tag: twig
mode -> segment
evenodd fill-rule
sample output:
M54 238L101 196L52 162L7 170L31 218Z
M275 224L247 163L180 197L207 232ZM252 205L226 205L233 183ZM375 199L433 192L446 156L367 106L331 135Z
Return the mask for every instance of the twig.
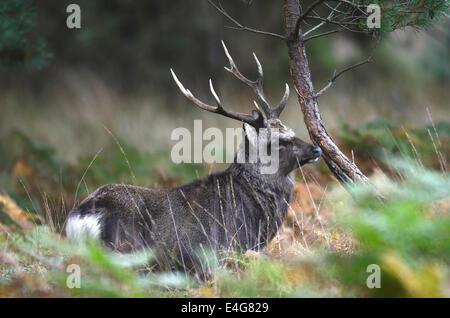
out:
M336 79L344 73L348 71L356 68L365 64L372 62L373 56L373 55L379 41L379 39L375 44L368 58L358 63L349 66L340 71L340 72L336 73L336 70L334 70L333 76L329 79L328 84L323 88L316 94L315 93L315 97L317 97L321 95L334 83Z
M344 14L344 15L348 13L348 12L338 10L337 7L337 6L333 8L333 7L326 3L323 4L328 7L328 8L334 12L341 13L339 14ZM340 3L337 4L340 5Z
M342 29L336 29L334 30L329 31L325 32L324 32L320 34L314 35L306 38L302 41L306 42L312 39L324 36L335 33L343 31Z
M354 19L350 21L339 21L333 20L329 17L325 18L317 16L308 16L305 18L309 19L323 21L317 26L320 26L326 23L337 25L342 28L350 32L359 33L366 33L366 32L359 30L350 28L352 27L350 26L357 26L360 24L358 23L353 21L356 21L362 18L361 16L354 16L344 18L346 19Z
M234 24L236 25L236 27L232 27L228 26L227 28L241 30L263 35L271 36L282 40L286 40L287 39L283 36L279 34L274 33L255 29L244 26L235 19L229 14L227 13L220 3L219 2L219 6L216 4L211 0L207 0L210 5L211 5L218 11Z
M304 33L303 32L303 36L306 37L308 34L313 32L319 28L326 23L322 21L317 25ZM338 3L334 8L335 9L328 15L327 19L331 19L333 16L335 12L334 10L336 10L340 5L342 3Z
M348 71L356 68L363 65L371 62L372 60L372 56L371 54L368 58L363 61L360 62L349 66L340 71L337 74L335 69L333 76L329 79L328 84L317 93L316 96L317 97L321 95L334 83L336 79L344 73Z
M299 17L296 22L295 28L293 34L290 35L290 38L295 39L297 39L299 35L300 25L301 23L314 8L324 2L326 0L317 0L309 6Z
M309 19L318 20L327 23L341 25L357 25L359 24L355 22L337 21L333 20L326 18L325 18L318 16L307 16L304 18Z
M358 25L358 23L342 21L336 21L331 19L334 13L337 12L344 15L352 15L354 10L344 11L337 10L341 3L347 4L362 13L357 16L352 16L349 18L355 18L359 19L363 17L368 15L365 11L361 9L365 5L359 5L347 0L335 0L339 3L333 8L328 3L327 5L326 0L316 0L300 15L296 22L295 28L293 32L289 37L293 39L298 39L301 22L306 22L307 19L319 20L322 21L321 23L302 35L304 36L309 33L326 23L334 24L338 25L347 30L353 32L362 32L357 30L353 30L343 25ZM330 15L326 18L321 17L313 10L318 6L322 4L322 3L328 7L331 11ZM311 13L316 15L308 15Z
M349 5L359 10L363 15L368 16L368 13L361 9L363 7L367 7L367 5L353 3L353 2L345 0L336 0L338 1Z

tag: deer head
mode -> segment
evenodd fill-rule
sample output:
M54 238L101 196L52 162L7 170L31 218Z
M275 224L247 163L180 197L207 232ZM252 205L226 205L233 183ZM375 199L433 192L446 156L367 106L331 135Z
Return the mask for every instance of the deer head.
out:
M311 144L307 143L296 137L292 129L283 124L279 118L288 101L289 93L289 87L287 83L285 87L285 92L279 104L275 107L270 107L265 97L263 89L263 69L255 53L253 54L258 70L258 75L257 79L253 81L245 77L238 69L223 41L222 42L225 54L229 61L230 66L224 68L241 81L253 89L257 100L254 102L256 109L253 109L251 115L227 110L223 107L222 103L214 89L211 78L209 81L210 90L216 102L217 106L213 106L205 103L196 98L178 79L173 70L171 69L172 76L182 93L197 106L205 110L225 116L243 122L246 142L249 146L248 150L244 155L248 160L248 152L253 149L257 154L259 149L267 148L271 152L275 151L278 155L278 168L276 172L287 175L299 165L317 161L322 153L321 149ZM261 163L258 159L255 163Z

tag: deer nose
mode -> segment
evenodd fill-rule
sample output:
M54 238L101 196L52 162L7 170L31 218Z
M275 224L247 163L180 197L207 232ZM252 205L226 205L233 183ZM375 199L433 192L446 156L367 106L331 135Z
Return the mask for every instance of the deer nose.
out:
M321 148L317 147L315 147L313 151L313 155L316 157L320 157L322 155L322 151Z

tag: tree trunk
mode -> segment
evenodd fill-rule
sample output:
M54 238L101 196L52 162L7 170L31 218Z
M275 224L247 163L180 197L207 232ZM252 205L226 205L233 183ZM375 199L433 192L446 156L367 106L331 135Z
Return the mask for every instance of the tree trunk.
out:
M311 75L305 50L301 28L300 27L298 37L294 35L297 21L300 14L300 8L298 0L284 0L284 19L288 50L290 61L290 66L291 76L298 94L298 98L304 118L305 123L312 141L315 145L320 146L324 153L323 157L330 170L343 185L356 182L370 183L368 179L350 159L346 157L334 142L327 132L322 121L318 106L317 100L311 79ZM375 189L377 196L381 195Z

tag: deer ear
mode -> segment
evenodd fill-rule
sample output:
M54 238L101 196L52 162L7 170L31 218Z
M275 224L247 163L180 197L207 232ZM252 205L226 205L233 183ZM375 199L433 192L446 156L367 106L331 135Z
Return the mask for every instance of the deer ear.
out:
M246 123L244 123L244 130L247 137L247 138L252 146L257 147L258 135L256 129L250 125Z

